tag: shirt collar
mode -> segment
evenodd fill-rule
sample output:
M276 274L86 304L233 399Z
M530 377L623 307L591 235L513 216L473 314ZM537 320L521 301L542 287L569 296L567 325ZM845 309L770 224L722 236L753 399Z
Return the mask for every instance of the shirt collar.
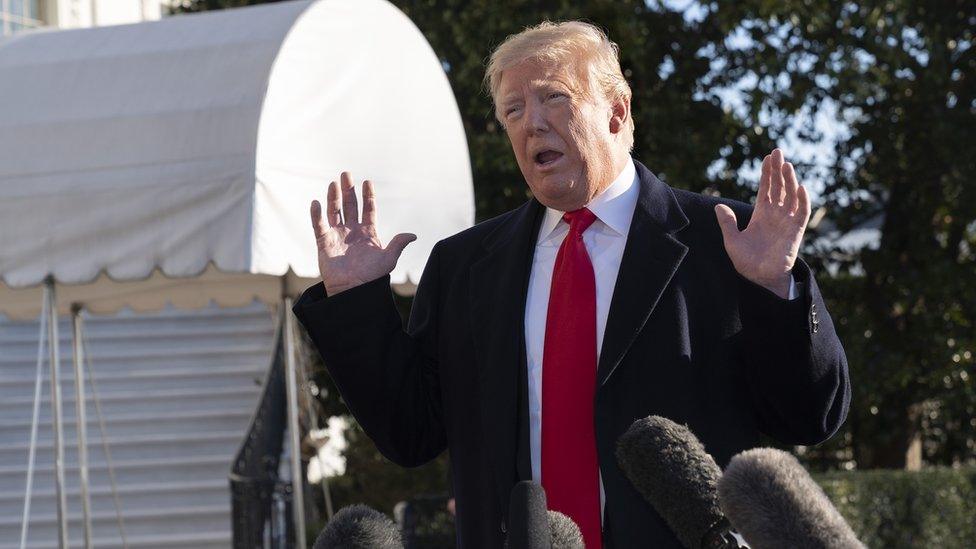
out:
M625 165L622 171L608 187L590 201L586 206L604 224L616 234L627 237L638 198L638 192L639 188L635 164L631 158ZM541 224L537 243L541 243L552 237L553 233L560 224L564 212L547 207L544 218Z

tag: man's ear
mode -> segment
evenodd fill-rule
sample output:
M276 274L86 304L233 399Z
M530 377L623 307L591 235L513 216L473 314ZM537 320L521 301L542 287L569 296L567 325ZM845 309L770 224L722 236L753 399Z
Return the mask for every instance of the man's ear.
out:
M631 115L630 108L630 96L623 96L611 103L610 133L616 135L620 133L626 128Z

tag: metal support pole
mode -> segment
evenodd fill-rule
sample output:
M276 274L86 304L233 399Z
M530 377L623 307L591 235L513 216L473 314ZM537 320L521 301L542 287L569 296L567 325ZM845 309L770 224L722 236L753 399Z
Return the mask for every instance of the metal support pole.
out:
M36 366L35 386L32 415L30 439L28 454L27 474L20 542L19 549L25 549L27 545L27 536L29 528L29 520L31 512L31 500L33 492L33 484L38 432L43 370L43 364L47 331L48 309L49 301L47 288L45 288L42 295L42 309L39 321L38 332L38 344Z
M53 277L49 276L45 282L48 290L49 308L49 328L48 332L50 355L51 381L51 398L54 441L58 529L59 533L58 537L60 549L68 549L67 503L65 489L63 430L62 404L60 380L59 344L57 302Z
M84 358L82 340L83 334L81 312L81 305L73 304L71 309L73 333L73 355L75 378L77 436L78 440L78 456L82 510L84 545L85 549L92 549L92 536L90 507L87 441L86 393L85 389Z
M286 389L288 412L288 427L290 448L291 466L292 498L293 520L295 531L295 548L300 549L305 549L306 545L305 536L305 516L303 487L304 483L301 461L300 435L297 372L297 363L295 355L294 338L294 321L292 313L292 301L291 297L284 297L281 314L284 325L283 333L285 338Z
M334 514L334 509L328 479L323 473L321 481L326 509L326 519L330 521ZM321 465L321 459L320 461L320 467Z

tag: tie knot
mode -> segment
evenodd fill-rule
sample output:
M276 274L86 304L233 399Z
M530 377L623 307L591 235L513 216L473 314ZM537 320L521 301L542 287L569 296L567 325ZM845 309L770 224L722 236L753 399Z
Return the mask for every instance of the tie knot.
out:
M581 235L596 219L596 215L586 208L582 208L577 210L564 213L563 218L566 222L570 224L570 231L576 234Z

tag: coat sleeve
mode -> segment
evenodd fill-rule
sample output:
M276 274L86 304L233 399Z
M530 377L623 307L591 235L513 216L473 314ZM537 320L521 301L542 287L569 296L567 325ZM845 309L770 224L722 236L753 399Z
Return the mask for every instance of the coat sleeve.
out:
M742 329L738 352L744 377L762 431L780 441L789 444L814 445L829 439L842 425L847 416L851 395L847 359L810 268L800 259L792 271L800 296L793 300L786 300L739 276L739 310Z
M293 312L307 331L350 410L383 455L401 466L410 467L422 465L439 455L446 447L436 355L438 275L437 247L435 245L416 292L407 331L403 326L391 292L388 275L333 296L328 297L321 282L309 288L294 305Z

